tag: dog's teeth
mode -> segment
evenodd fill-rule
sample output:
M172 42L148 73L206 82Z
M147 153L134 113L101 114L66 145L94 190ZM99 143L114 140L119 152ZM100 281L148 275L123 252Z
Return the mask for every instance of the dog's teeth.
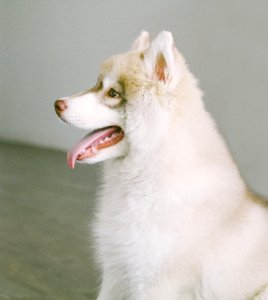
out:
M118 133L113 133L111 137L112 138L114 138L118 136Z
M96 147L92 146L94 147L91 147L91 151L92 153L96 153L97 151Z
M108 141L110 138L109 137L105 137L104 140L104 142Z
M104 140L100 140L99 144L103 144L104 142Z

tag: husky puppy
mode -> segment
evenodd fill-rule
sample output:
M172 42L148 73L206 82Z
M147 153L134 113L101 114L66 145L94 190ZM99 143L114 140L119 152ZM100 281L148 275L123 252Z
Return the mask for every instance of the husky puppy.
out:
M77 161L90 164L103 161L103 182L100 190L95 221L93 227L96 257L102 273L102 282L98 300L227 300L268 300L268 203L250 192L244 182L213 120L204 107L201 92L183 57L176 48L171 32L162 31L151 43L148 32L141 33L130 52L113 56L102 64L96 86L77 95L63 98L55 101L55 108L59 117L66 122L90 132L68 152L68 164L72 169Z

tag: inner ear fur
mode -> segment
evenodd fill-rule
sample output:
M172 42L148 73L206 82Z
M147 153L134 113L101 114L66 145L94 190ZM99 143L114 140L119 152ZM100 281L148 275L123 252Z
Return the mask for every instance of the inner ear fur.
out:
M154 39L150 45L144 52L144 62L147 74L151 79L155 79L171 86L175 86L179 80L179 72L177 64L176 66L175 49L173 37L171 33L166 31L163 31Z
M166 82L166 76L165 71L167 67L166 61L162 53L161 53L157 56L155 70L156 77L157 77L159 81Z

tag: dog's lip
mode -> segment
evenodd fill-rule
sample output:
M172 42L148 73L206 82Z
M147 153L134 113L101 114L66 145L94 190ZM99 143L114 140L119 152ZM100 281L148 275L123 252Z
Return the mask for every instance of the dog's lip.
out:
M74 168L76 160L80 161L93 156L97 154L97 152L103 149L114 145L121 141L124 137L124 133L121 127L117 126L110 126L98 129L91 132L85 136L76 144L73 147L67 154L67 163L70 168Z

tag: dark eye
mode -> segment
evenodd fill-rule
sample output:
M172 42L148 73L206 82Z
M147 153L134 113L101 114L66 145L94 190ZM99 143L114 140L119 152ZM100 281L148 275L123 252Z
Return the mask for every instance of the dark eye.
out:
M120 94L117 92L112 88L108 91L108 96L114 98L116 98L120 97Z

